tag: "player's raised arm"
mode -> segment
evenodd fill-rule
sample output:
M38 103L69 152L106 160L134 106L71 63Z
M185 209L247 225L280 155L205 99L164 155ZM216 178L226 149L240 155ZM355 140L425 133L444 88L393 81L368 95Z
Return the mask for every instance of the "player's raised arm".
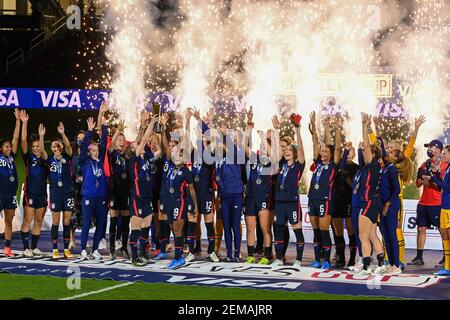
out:
M20 116L20 120L22 121L21 140L21 145L22 153L25 154L27 153L28 149L27 134L29 117L25 110L21 110L19 114Z
M314 112L310 113L310 120L309 129L311 133L312 137L313 147L313 158L315 161L318 157L320 152L319 148L320 146L319 142L319 138L317 130L316 121L316 113L313 111Z
M171 152L169 144L167 137L167 125L169 118L168 114L167 113L163 113L165 114L162 114L160 122L162 127L161 141L162 145L162 151L168 160L171 159Z
M72 148L70 143L66 135L65 136L65 131L64 124L61 122L59 122L59 124L57 128L58 132L61 136L64 144L67 155L72 156Z
M361 113L362 120L362 124L363 144L363 151L366 163L370 163L372 161L373 157L371 150L369 136L369 132L370 120L371 122L370 116L365 113Z
M342 123L342 118L339 117L335 126L336 131L335 135L335 139L334 158L334 163L339 166L342 156L342 135L341 133L343 128Z
M157 121L158 121L158 115L154 115L151 120L151 121L144 134L140 143L137 145L136 150L136 156L140 156L143 153L153 131Z
M12 150L14 154L16 153L18 148L18 144L20 132L20 127L21 123L19 109L16 108L14 111L15 119L16 119L15 128L13 134L13 138L11 142L12 148Z
M39 126L38 130L39 136L39 147L41 152L41 156L43 160L47 160L48 159L48 155L45 149L44 139L46 131L46 129L42 123Z

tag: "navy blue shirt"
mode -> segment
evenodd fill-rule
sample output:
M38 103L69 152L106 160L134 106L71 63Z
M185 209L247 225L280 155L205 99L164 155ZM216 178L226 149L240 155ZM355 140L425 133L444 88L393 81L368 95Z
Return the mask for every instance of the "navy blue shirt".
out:
M180 200L186 201L188 194L188 186L193 183L193 179L192 174L187 167L183 165L183 166L178 168L174 166L171 167L168 174L168 178L165 182L169 184L166 187L168 191L167 196L167 201L176 201Z
M99 155L98 160L94 160L88 157L88 147L92 140L93 132L91 131L86 131L82 146L79 159L79 163L83 177L83 182L81 194L85 197L96 198L103 198L107 196L108 192L108 182L105 174L104 163L106 152L107 130L107 125L102 125L102 131L101 140L99 146Z
M398 172L394 164L390 163L382 168L382 172L380 182L380 190L381 196L383 203L388 201L392 203L400 203L400 196L399 198L400 191L400 186Z
M227 163L226 157L216 164L215 175L216 182L218 187L219 196L222 197L232 196L234 195L243 194L244 190L244 186L242 165L234 163Z
M5 156L0 152L0 193L16 193L18 188L18 179L16 166L15 161L16 156L12 151L9 157Z
M159 200L160 198L161 187L164 163L161 157L156 158L155 156L153 161L151 161L152 179L153 184L152 188L153 192L153 200Z
M333 195L333 201L340 204L344 205L349 205L352 203L353 185L353 180L359 168L358 164L348 160L349 151L345 150L342 158L339 170L336 172L334 185L335 189Z
M214 178L215 166L211 164L206 163L203 158L203 152L206 151L202 141L197 141L197 148L199 154L197 158L195 152L192 152L191 163L192 161L192 166L191 170L194 181L194 186L196 194L209 194L214 193L215 182ZM212 160L214 155L211 151L210 154Z
M249 177L246 188L246 196L253 198L265 198L271 194L272 190L272 178L273 174L271 170L272 164L269 157L262 157L259 155L252 154L251 159L256 156L256 163L248 163L249 169ZM269 170L271 173L267 174Z
M113 150L109 155L109 161L111 174L109 186L110 192L115 194L117 196L121 196L128 197L130 192L130 178L129 174L130 158L129 160L123 152L122 154L117 150Z
M72 176L72 157L64 153L59 160L53 155L48 158L47 162L50 169L49 175L50 187L50 193L62 194L66 194L74 192L74 184Z
M316 160L314 163L314 170L312 175L311 180L308 196L310 199L321 200L331 200L333 195L334 187L334 182L335 174L338 168L336 164L332 161L324 163L320 160Z
M298 201L300 196L299 195L299 188L300 180L304 171L305 163L299 163L298 161L294 161L289 167L288 162L283 162L278 175L276 183L275 194L275 201Z
M364 166L360 173L360 178L354 186L353 190L358 189L356 191L359 197L359 200L366 202L380 197L379 187L381 175L381 165L377 159L373 158L372 161Z
M30 195L41 197L47 197L47 180L48 168L45 160L29 152L22 155L25 164L26 172L26 178L25 182L24 189L25 194Z
M152 199L153 195L153 187L154 183L151 178L154 178L154 174L152 174L152 167L151 163L154 156L149 150L145 149L144 155L139 156L133 155L130 161L130 167L131 189L131 194L135 196Z
M162 159L163 163L163 168L161 185L160 198L161 201L164 201L168 199L169 188L168 187L170 183L170 179L169 175L172 170L175 166L175 164L164 156Z

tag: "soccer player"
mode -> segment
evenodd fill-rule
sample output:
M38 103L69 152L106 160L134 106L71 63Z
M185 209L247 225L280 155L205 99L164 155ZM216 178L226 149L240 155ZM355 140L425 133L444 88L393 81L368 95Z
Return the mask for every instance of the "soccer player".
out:
M310 218L314 233L314 254L315 258L310 267L326 269L331 269L330 261L331 247L332 245L329 230L331 223L331 214L333 210L332 196L334 192L334 178L339 166L341 159L341 125L336 126L336 136L334 145L328 144L320 146L315 121L315 111L311 115L311 125L312 131L314 163L311 168L313 172L308 196L309 200L308 205ZM324 261L322 265L320 261L321 247L324 249ZM329 130L328 125L325 125L326 130Z
M119 124L113 137L108 152L111 171L111 177L109 183L109 197L110 219L109 233L110 247L110 257L113 261L116 257L116 246L115 248L118 221L120 215L122 220L122 252L125 258L129 258L127 248L130 221L129 204L130 188L129 165L130 161L125 151L126 140L124 134L125 125L123 119Z
M443 145L441 141L437 140L432 140L431 142L425 145L429 159L424 162L419 168L417 174L416 185L418 188L423 187L421 196L417 206L417 214L416 218L417 222L417 252L416 257L407 265L416 265L421 266L425 264L423 258L423 253L426 241L426 230L433 225L434 226L439 228L439 218L441 210L441 190L437 185L421 178L424 176L430 176L431 174L432 166L439 166L441 173L445 172L447 165L442 159L442 155Z
M275 210L274 233L274 238L276 258L271 264L273 266L279 266L283 264L284 232L287 220L290 224L296 237L296 247L297 255L293 266L300 269L303 256L304 244L304 236L302 230L302 216L299 189L300 180L305 167L305 158L302 138L300 131L300 121L294 123L297 140L297 144L291 144L285 149L284 156L285 161L280 169L276 182L275 195Z
M149 140L157 121L157 115L155 115L146 129L141 141L132 143L136 145L134 153L130 160L131 195L130 200L131 226L130 245L133 265L138 266L145 266L151 262L146 255L146 249L145 245L141 245L140 250L140 254L138 254L138 238L143 238L144 242L148 240L150 227L154 211L152 199L153 194L152 185L152 170L150 162L154 155L147 146Z
M363 275L369 275L373 272L370 265L372 246L377 255L378 266L373 273L380 274L385 271L383 246L376 232L378 216L382 210L381 199L379 188L379 183L381 176L381 148L377 145L370 145L369 136L369 128L371 121L370 117L366 114L362 112L363 144L363 154L365 166L363 168L359 183L354 187L359 194L361 202L361 207L358 221L359 235L362 247L363 259L363 268L359 273Z
M160 217L160 221L165 221L169 220L172 224L175 238L175 257L168 266L168 269L177 269L185 265L186 261L182 255L183 247L183 232L184 224L187 218L188 209L186 204L188 196L186 192L189 192L192 199L192 204L195 208L192 210L196 221L198 213L197 201L191 173L183 162L183 158L185 150L189 150L189 144L185 145L180 145L181 142L176 145L170 146L165 135L165 130L167 122L167 118L163 118L161 122L163 129L162 139L166 157L166 161L172 162L168 166L168 172L163 177L163 182L165 185L165 200L161 208ZM163 241L161 241L161 252L166 252L162 250L164 245ZM195 227L192 232L195 236ZM188 138L182 143L186 144ZM161 234L165 232L160 229Z
M76 229L81 229L82 227L81 196L81 192L83 179L81 170L78 164L81 148L85 136L85 132L82 130L77 133L75 143L73 144L72 169L72 175L74 182L74 201L73 212L70 226L71 230L70 234L71 240L69 244L69 250L76 248L75 239L75 233Z
M333 196L333 201L332 222L334 226L336 236L335 241L337 256L337 261L333 267L340 268L344 267L346 262L345 258L344 220L345 223L349 240L350 258L348 262L347 267L355 265L356 249L356 236L354 232L351 219L352 207L352 188L353 180L359 167L353 160L357 154L351 142L347 142L344 147L344 151L339 169L336 173L335 180L335 193Z
M82 144L79 162L83 177L83 182L81 194L82 196L83 226L81 234L81 250L80 260L85 260L88 258L86 249L92 217L96 218L96 225L92 250L92 256L97 262L103 258L98 250L107 216L107 196L108 188L106 174L105 176L104 162L106 154L107 126L102 121L101 126L101 135L100 144L92 143L93 133L95 126L94 118L90 117L87 121L88 129Z
M400 266L398 241L397 236L397 229L399 213L401 209L400 192L400 183L399 174L394 164L398 159L398 155L401 151L395 150L390 152L390 155L384 159L384 165L382 168L380 183L380 190L382 205L382 211L380 217L380 228L382 233L389 262L389 267L385 270L382 268L378 269L380 273L399 274L403 272Z
M192 114L198 122L199 128L196 143L191 150L193 150L191 159L192 163L192 173L194 181L194 187L197 200L197 207L200 214L204 219L205 226L207 231L208 244L207 255L207 261L220 262L214 250L215 244L215 231L214 227L215 207L215 190L217 187L214 178L214 167L213 163L214 155L211 143L211 136L208 125L212 125L213 110L210 109L204 121L200 117L199 112L195 110ZM189 132L190 114L191 112L188 108L187 119L187 131L186 138L189 139ZM194 222L189 222L190 228L188 226L188 235L193 236ZM186 258L187 263L193 259L192 250L190 247L190 253ZM191 237L191 248L193 239ZM202 220L198 219L199 223ZM196 253L195 248L193 253ZM198 136L201 135L200 140Z
M422 179L436 183L442 190L442 207L440 215L440 220L439 224L444 248L444 268L435 274L437 275L450 276L450 164L450 145L446 145L444 149L443 154L443 161L447 166L445 169L443 178L441 178L440 167L436 165L433 166L431 180L429 176L422 176Z
M364 143L360 142L358 148L358 169L353 179L352 186L352 192L351 217L351 221L355 236L358 251L359 259L353 266L347 266L350 271L360 272L363 268L363 256L361 242L359 236L359 216L361 208L363 204L363 197L361 196L361 192L362 188L360 188L361 177L365 169L365 164L363 152L363 144Z
M50 169L49 177L50 187L50 199L52 214L52 221L51 236L53 247L53 251L52 255L53 259L59 258L58 243L58 233L61 216L61 212L63 212L63 229L64 251L64 257L69 259L74 258L69 249L70 237L70 226L74 201L74 184L72 176L72 149L69 141L65 133L64 125L61 121L57 128L58 132L61 136L63 140L56 138L51 141L51 150L53 154L46 159L46 154L42 155L44 160L46 160Z
M20 127L21 123L19 110L15 108L14 113L16 120L12 141L6 140L0 141L0 212L3 211L4 215L5 229L4 231L5 237L3 254L9 257L15 257L11 250L12 228L12 221L14 217L17 206L17 198L16 194L18 186L18 179L15 161L19 138L20 132Z
M261 141L259 150L256 153L251 151L251 141L250 143L251 131L254 126L252 119L253 115L251 109L247 114L248 119L247 124L247 128L245 148L246 156L248 159L249 172L247 185L245 193L245 216L247 231L247 243L248 257L245 263L256 263L256 258L254 257L255 247L255 235L257 220L258 216L260 223L264 239L264 256L258 263L268 265L272 257L272 250L271 219L270 210L272 206L272 195L273 165L278 161L276 152L272 151L271 144L270 130L266 133L260 132ZM277 134L275 139L279 140Z
M401 268L404 269L405 245L403 230L403 193L404 185L411 182L413 171L413 164L411 159L414 149L414 145L420 128L425 122L425 117L422 115L415 119L415 126L410 138L407 146L402 153L402 146L400 141L392 140L388 142L386 150L389 156L392 159L396 157L394 164L399 174L400 191L399 198L400 196L401 206L398 218L397 234L400 256L400 260ZM375 128L376 126L377 135L380 136L380 120L374 117ZM373 135L371 133L371 140L373 139ZM375 141L371 141L373 144Z
M28 114L24 110L20 112L20 116L22 123L21 146L26 172L26 178L24 186L23 202L24 214L21 230L21 234L24 248L23 257L43 256L43 254L37 247L38 242L41 232L42 221L44 217L48 204L47 199L47 184L48 168L46 162L43 158L47 158L46 152L44 146L45 127L41 124L39 126L39 136L31 135L31 153L28 148L27 133L29 118ZM31 234L31 249L30 246L30 224L34 219L33 228Z
M286 161L284 158L284 154L289 145L293 144L292 138L288 136L280 137L280 157L278 169L282 167ZM286 223L283 233L284 246L283 247L283 261L286 261L285 257L289 243L290 237L290 233L288 225ZM271 203L275 204L275 191L277 175L274 175L273 187L272 196L273 198ZM278 128L280 125L278 117L274 116L272 119L276 124ZM271 208L271 212L272 220L275 215L274 208Z
M243 206L243 196L246 177L245 172L245 159L244 148L240 145L245 141L235 132L231 135L227 134L227 127L222 123L219 130L219 142L215 148L216 162L215 178L218 188L218 192L220 200L221 215L224 228L227 256L222 260L225 262L240 262L241 230L241 217Z

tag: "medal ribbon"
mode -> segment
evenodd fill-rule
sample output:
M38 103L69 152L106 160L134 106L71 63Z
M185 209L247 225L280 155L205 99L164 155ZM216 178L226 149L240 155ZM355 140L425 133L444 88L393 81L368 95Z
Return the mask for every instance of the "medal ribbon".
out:
M58 160L55 156L55 159L57 167L57 179L58 183L62 182L62 156L60 160Z
M290 169L290 168L291 167L286 164L288 163L284 164L283 168L283 172L282 179L280 187L284 189L285 188L285 184L288 173Z

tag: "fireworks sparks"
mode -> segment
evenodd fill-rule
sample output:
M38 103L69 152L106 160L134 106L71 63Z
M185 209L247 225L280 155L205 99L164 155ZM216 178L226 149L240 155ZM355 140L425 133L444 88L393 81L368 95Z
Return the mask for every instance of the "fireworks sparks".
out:
M360 74L393 73L398 81L393 83L397 96L386 100L403 108L409 120L422 113L429 119L422 129L418 144L443 133L443 120L449 94L450 66L448 62L450 22L450 4L445 0L429 1L420 0L399 2L376 0L295 1L215 0L148 1L138 0L104 0L95 2L104 8L105 16L102 25L105 32L103 38L86 42L79 55L84 57L79 69L98 75L88 83L88 87L111 88L118 113L125 119L129 128L135 127L146 92L171 92L181 96L179 108L195 106L203 112L222 97L239 96L239 107L253 106L256 129L266 129L271 126L270 119L273 114L296 112L306 118L310 111L319 111L326 96L334 95L336 102L346 113L346 136L356 144L361 138L360 111L375 113L379 99L371 81L361 81ZM389 139L406 127L406 120L382 121ZM218 122L227 122L228 126L242 126L243 122L240 116L221 114L216 115ZM324 91L323 84L326 77L336 79L336 94ZM100 62L95 56L102 47L107 47L108 63ZM307 151L311 149L305 118L302 130ZM286 133L290 130L289 126L284 126ZM344 82L352 85L342 86Z

